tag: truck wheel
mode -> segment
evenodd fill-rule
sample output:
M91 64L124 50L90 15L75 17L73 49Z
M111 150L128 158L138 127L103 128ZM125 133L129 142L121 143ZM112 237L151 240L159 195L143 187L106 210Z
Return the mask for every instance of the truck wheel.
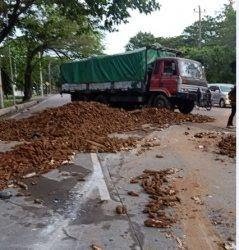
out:
M188 101L184 102L178 105L178 108L180 112L184 114L188 114L193 110L194 106L194 101Z
M100 95L96 97L95 100L97 102L104 103L102 104L107 104L108 102L108 100L106 96Z
M225 106L225 102L222 98L219 103L219 106L222 108L226 107Z
M71 100L72 102L77 101L79 101L79 97L78 93L71 93Z
M156 96L153 102L153 105L154 107L163 108L171 109L171 104L167 97L163 95L160 94Z

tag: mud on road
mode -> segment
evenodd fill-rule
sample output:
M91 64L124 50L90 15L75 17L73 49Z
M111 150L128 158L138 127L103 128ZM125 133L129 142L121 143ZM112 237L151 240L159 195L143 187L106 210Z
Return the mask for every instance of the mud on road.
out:
M70 163L65 162L62 166L42 175L29 177L20 181L26 184L27 188L11 185L4 191L10 191L12 195L11 199L0 200L1 234L0 232L1 249L91 249L95 247L102 249L222 249L229 245L234 245L235 237L235 159L219 154L220 150L217 146L221 139L231 134L235 135L234 131L225 129L222 116L226 124L228 109L212 109L212 112L194 111L203 114L208 114L216 119L213 123L191 123L177 124L160 128L154 125L146 125L135 131L128 131L124 133L115 133L111 136L119 138L137 138L136 147L130 150L113 153L77 153ZM154 196L150 197L139 183L130 183L134 177L141 176L144 170L164 171L168 169L174 169L173 174L168 176L164 181L163 189L157 190L168 196L177 197L177 201L169 205L160 203L163 196L158 192L159 209L157 215L143 212ZM170 216L170 227L146 227L144 223L148 219L153 219L160 224L162 219L165 215ZM34 110L40 110L53 105L60 105L59 97L53 96L46 102ZM1 142L1 150L9 150L12 145ZM116 213L116 207L125 208L124 213L120 214ZM149 192L154 192L158 186L151 183ZM69 98L65 96L62 100L65 104ZM32 112L28 110L23 116ZM201 133L202 137L194 136Z

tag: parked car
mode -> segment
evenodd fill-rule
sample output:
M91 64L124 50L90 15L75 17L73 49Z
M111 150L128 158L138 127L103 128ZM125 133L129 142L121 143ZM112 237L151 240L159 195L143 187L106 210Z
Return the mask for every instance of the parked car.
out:
M218 105L223 108L223 107L230 106L230 101L228 97L228 94L230 91L234 86L233 84L221 83L210 83L212 84L208 84L209 89L211 92L211 97L212 105Z

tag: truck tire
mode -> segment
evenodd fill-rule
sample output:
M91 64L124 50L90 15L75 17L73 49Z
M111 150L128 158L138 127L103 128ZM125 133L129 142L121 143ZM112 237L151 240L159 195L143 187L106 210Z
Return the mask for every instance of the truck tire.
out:
M99 103L107 104L108 102L108 100L106 96L102 95L98 95L95 99L96 102L101 102Z
M163 108L171 109L172 106L170 102L167 97L161 94L159 94L154 98L153 105L154 107Z
M79 94L77 93L71 93L71 100L72 102L79 101Z
M184 114L188 114L193 110L194 106L194 101L186 101L181 103L178 105L178 107L179 111Z
M225 102L222 98L219 103L219 105L222 109L223 108L227 105L225 105Z

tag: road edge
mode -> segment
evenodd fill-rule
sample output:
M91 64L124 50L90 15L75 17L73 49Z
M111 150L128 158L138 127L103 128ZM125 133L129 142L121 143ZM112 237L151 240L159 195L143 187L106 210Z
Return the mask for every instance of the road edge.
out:
M1 109L0 110L0 118L1 118L7 115L14 114L20 111L24 111L23 110L34 106L47 99L50 96L43 96L45 97L40 97L25 103L18 104L13 106Z

